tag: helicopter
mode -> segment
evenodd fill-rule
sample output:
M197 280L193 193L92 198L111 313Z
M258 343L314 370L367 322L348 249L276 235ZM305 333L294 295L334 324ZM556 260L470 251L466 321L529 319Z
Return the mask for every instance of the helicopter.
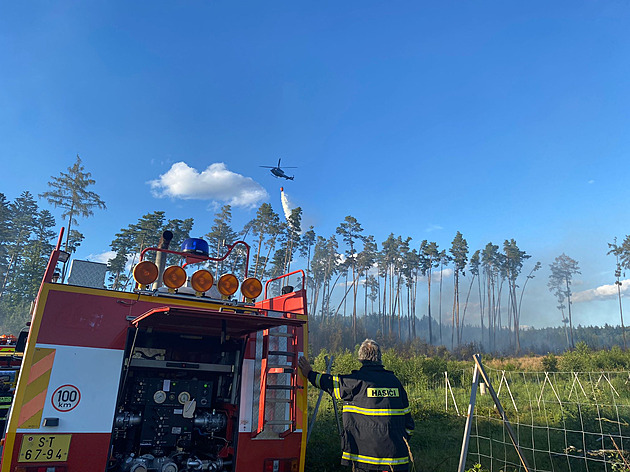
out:
M280 178L284 178L288 180L294 180L294 176L288 176L283 170L280 166L281 159L279 159L277 166L260 166L260 167L272 169L270 171L275 177ZM284 167L287 168L297 168L295 167Z

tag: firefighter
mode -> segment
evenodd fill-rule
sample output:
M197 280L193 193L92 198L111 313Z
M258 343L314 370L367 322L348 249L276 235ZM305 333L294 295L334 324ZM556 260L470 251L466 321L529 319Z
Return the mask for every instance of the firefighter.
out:
M374 340L366 339L359 348L358 357L362 364L361 368L348 375L330 375L314 372L307 358L301 357L298 362L302 372L314 386L331 394L336 399L343 401L342 465L351 465L355 471L409 471L410 455L408 440L414 427L406 392L398 379L393 372L385 370L382 364L380 347Z

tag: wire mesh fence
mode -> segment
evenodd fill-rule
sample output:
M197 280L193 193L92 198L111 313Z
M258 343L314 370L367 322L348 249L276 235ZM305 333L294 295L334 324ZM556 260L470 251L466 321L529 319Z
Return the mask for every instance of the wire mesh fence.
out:
M630 443L630 372L514 372L488 369L487 375L498 396L515 433L518 444L532 471L613 471L630 470L628 466L629 454L625 452ZM505 426L490 395L484 394L485 385L480 385L472 420L471 434L467 460L467 464L480 463L484 469L492 471L524 470L523 466L509 437Z

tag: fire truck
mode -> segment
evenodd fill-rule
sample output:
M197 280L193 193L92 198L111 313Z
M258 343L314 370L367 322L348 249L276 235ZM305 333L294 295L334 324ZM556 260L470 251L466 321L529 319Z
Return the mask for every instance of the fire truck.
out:
M52 253L34 307L26 346L3 442L1 472L149 472L208 471L243 472L303 472L306 442L306 383L296 364L307 343L307 319L304 271L295 271L264 283L248 275L249 246L241 240L227 247L223 257L208 257L208 244L200 239L187 239L180 250L169 250L170 232L165 232L158 247L145 248L133 270L135 290L121 291L56 283L56 266L69 255L60 250L63 230ZM243 262L244 281L231 273L216 277L203 266L205 261L223 261L237 254ZM165 269L167 254L181 262Z

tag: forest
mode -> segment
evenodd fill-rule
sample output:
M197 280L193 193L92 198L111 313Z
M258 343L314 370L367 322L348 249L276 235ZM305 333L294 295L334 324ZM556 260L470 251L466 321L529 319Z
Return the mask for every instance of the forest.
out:
M177 245L194 232L194 236L202 235L209 244L211 255L220 256L227 245L241 239L251 246L249 274L264 280L288 272L299 266L306 272L313 349L350 349L367 336L385 340L388 346L411 347L429 353L441 351L459 352L471 350L504 354L560 352L582 341L594 347L626 346L620 276L630 265L630 235L610 243L607 256L615 257L620 326L575 326L572 319L572 284L574 276L580 273L579 262L565 254L559 254L549 266L550 274L547 283L551 297L555 297L562 322L560 327L534 329L521 322L521 308L527 301L527 284L543 266L512 239L506 239L501 245L489 242L482 248L472 250L459 230L447 247L440 247L436 241L413 241L411 237L391 233L381 242L365 232L357 219L349 215L339 223L334 234L318 234L313 226L303 228L301 207L276 212L270 203L262 203L251 220L241 228L233 228L231 205L224 205L214 214L211 224L195 223L194 219L169 219L163 210L148 212L135 221L112 233L110 249L114 255L108 261L107 288L132 291L131 269L142 249L157 244L163 231L170 230L174 233L173 244ZM18 332L28 319L48 257L56 240L59 226L67 227L62 247L72 255L85 238L77 228L79 220L94 217L94 211L107 208L105 202L91 189L95 182L77 155L75 164L49 181L49 190L37 196L26 190L12 201L0 192L0 327L5 334ZM217 275L231 270L238 275L244 271L244 254L242 250L229 260L208 264ZM473 303L479 323L473 326L469 321ZM60 224L53 216L52 209L62 209ZM427 302L420 307L417 301L423 290ZM446 273L451 278L448 286L444 282ZM65 265L60 278L67 275Z

